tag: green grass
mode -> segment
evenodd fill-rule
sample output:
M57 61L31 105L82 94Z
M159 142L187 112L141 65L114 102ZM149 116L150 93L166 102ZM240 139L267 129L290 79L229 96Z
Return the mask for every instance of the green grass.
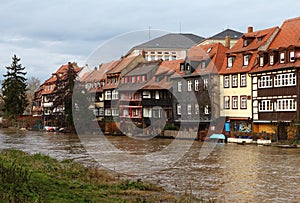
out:
M87 168L80 164L67 160L60 162L47 156L40 154L30 155L24 152L15 150L5 150L0 153L0 202L20 202L24 203L29 202L53 202L66 203L77 202L75 203L84 202L137 202L185 202L183 197L180 201L175 195L167 193L163 189L152 184L142 182L141 180L134 181L130 180L121 180L117 179L111 174L103 170L92 168Z

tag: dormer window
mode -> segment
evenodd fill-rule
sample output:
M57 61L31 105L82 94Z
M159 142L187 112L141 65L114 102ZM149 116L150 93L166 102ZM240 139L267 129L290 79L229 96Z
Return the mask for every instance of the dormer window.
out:
M207 51L206 54L207 52L207 54L211 52L212 48L211 46Z
M285 54L286 53L282 52L280 54L280 61L281 65L283 63L285 63Z
M186 67L186 71L190 71L191 69L190 64L187 64Z
M201 64L201 69L205 69L206 67L206 61L202 61Z
M227 67L230 68L233 66L234 58L235 57L228 57L227 62Z
M271 57L268 59L270 59L269 63L270 65L274 65L274 55L273 54L269 56Z
M243 44L244 47L248 46L248 40L246 39L244 39Z
M184 64L180 64L180 71L184 71L185 69L185 65Z
M248 66L249 65L250 55L244 55L244 58L243 62L244 60L243 64L244 66Z
M259 56L259 66L262 67L264 66L264 56Z
M290 62L294 62L295 60L295 52L293 51L292 50L289 54L289 60Z

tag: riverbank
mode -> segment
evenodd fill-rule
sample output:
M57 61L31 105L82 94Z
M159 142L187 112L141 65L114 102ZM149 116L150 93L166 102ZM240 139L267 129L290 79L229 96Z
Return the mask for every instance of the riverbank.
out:
M187 195L183 197L179 197L169 193L165 192L162 188L149 183L142 182L141 180L125 180L116 178L111 174L103 170L95 168L86 168L81 164L66 160L60 162L47 156L39 154L30 155L24 152L16 150L5 150L0 153L0 198L0 202L69 202L159 202L190 202L190 197Z

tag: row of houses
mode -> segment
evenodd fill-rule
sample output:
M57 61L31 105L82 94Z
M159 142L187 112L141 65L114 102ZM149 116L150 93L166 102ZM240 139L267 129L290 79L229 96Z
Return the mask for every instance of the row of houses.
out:
M280 126L279 131L283 139L286 135L284 126L292 122L297 122L300 116L299 86L300 44L300 18L285 20L281 26L256 31L250 26L245 34L228 29L210 38L206 39L190 34L168 34L132 48L125 57L101 65L78 79L83 86L91 95L89 109L95 116L94 122L98 122L104 132L111 133L130 132L134 126L143 129L156 123L156 127L177 127L196 128L200 131L214 127L216 122L221 119L226 125L226 131L235 132L276 132L275 126ZM47 100L47 95L52 94L51 85L59 75L59 71L43 84L37 92L34 110L37 114L45 116L55 113ZM80 71L79 67L75 64L70 63L65 66L75 66L76 70Z

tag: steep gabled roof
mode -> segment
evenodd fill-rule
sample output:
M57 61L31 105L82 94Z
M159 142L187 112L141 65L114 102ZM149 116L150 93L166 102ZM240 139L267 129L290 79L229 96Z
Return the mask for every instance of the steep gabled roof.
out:
M113 68L106 73L109 74L119 73L127 66L138 57L140 57L140 55L135 56L133 55L129 55L131 56L123 57L121 59L117 60Z
M273 28L270 28L253 32L247 33L244 34L237 42L227 53L236 53L240 52L256 50L263 45L269 40L273 33L275 33L280 28L276 27L271 27ZM249 45L245 46L244 45L244 40L246 39L252 39L252 41L247 44Z
M139 45L135 46L133 49L141 50L144 49L188 49L198 43L205 39L204 38L193 34L184 34L170 33L154 39Z
M296 18L290 19L284 21L278 34L274 40L271 44L269 48L272 49L277 49L283 47L288 48L286 47L293 46L300 47L300 17Z
M225 39L226 36L229 36L231 40L232 39L240 39L238 38L242 37L243 33L240 32L235 30L229 29L227 29L223 31L214 35L214 36L207 38L210 39Z
M279 28L277 27L267 28L269 29L260 30L255 32L245 33L231 49L226 52L227 55L230 56L234 57L233 67L228 67L227 61L227 57L224 58L224 60L222 68L219 73L222 74L228 74L245 73L251 71L253 67L257 64L257 54L260 49L263 50L267 50L267 49L272 41L272 40L276 35L278 32ZM250 55L250 59L248 65L244 67L244 58L243 58L245 54ZM244 40L247 40L250 39L250 43L247 44L247 46L244 46Z

